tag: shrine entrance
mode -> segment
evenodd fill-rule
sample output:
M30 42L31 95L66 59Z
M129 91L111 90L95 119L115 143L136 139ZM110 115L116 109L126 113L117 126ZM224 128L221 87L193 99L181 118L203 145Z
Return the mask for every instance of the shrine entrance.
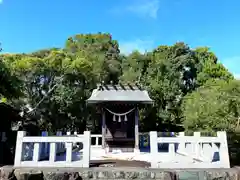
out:
M105 114L105 119L106 123L105 130L105 145L108 149L109 147L109 152L119 151L124 152L134 152L135 144L135 128L134 130L135 122L135 112L137 108L133 105L119 104L113 104L105 107L103 110Z
M148 95L147 91L136 85L135 86L129 85L108 85L100 84L97 89L93 90L91 97L87 101L88 104L94 104L100 111L102 115L101 128L102 126L102 148L105 149L105 152L115 153L128 152L139 152L139 114L138 110L143 106L141 105L152 104L152 101Z

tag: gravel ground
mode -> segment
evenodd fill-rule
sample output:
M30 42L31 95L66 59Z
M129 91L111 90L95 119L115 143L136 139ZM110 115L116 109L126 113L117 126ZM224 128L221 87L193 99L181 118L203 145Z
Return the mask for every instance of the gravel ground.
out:
M143 161L135 161L119 160L93 160L95 161L90 161L90 167L139 167L146 168L150 167L150 163Z

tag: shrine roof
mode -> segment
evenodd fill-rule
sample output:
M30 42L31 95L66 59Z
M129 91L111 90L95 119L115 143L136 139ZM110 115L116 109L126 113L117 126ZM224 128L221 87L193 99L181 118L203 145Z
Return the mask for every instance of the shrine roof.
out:
M109 84L111 85L105 85L101 84L95 89L94 89L92 93L90 98L87 101L88 104L95 104L107 102L119 102L132 103L151 104L153 103L153 101L149 96L148 92L146 90L142 89L142 87L138 85L129 85L131 84L124 85L120 84L116 85Z

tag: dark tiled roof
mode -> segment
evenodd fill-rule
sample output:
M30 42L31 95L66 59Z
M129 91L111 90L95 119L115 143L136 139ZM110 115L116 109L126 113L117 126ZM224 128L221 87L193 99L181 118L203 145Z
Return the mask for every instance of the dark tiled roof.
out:
M153 101L149 96L147 91L141 88L141 86L137 85L129 85L131 84L125 85L120 84L116 85L104 85L102 84L97 86L97 88L93 90L91 97L87 100L87 103L91 104L92 103L93 104L105 102L131 102L140 103L149 104L153 103Z

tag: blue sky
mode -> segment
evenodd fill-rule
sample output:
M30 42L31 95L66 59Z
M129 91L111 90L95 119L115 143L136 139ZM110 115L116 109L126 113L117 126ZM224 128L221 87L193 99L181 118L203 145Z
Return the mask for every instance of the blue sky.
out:
M135 49L142 51L151 49L162 44L170 45L178 41L184 41L193 48L199 46L208 46L215 52L219 59L235 76L240 78L240 1L238 0L138 0L70 0L0 0L0 39L4 52L9 52L13 53L20 52L30 52L44 48L64 46L65 41L69 36L80 33L87 33L108 32L112 34L113 38L119 41L122 52L127 53Z

